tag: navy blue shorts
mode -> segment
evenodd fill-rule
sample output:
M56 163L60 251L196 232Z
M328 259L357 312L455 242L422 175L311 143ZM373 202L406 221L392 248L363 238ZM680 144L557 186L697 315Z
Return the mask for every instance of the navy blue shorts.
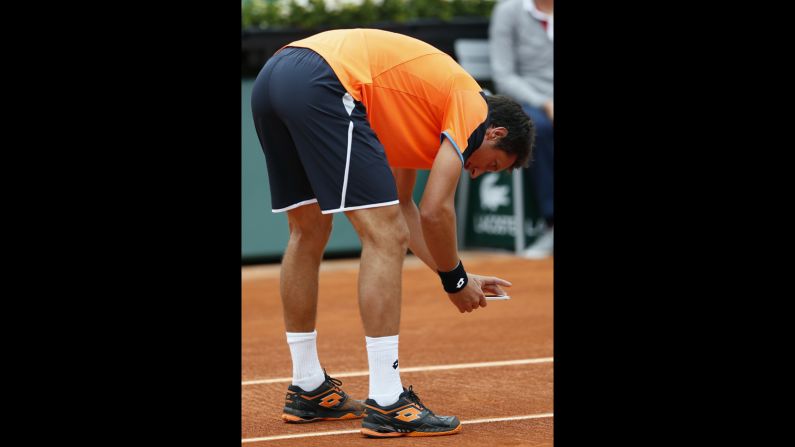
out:
M253 86L252 107L256 130L265 155L269 179L273 212L282 212L304 205L317 202L323 214L397 204L398 200L395 182L382 145L367 121L365 107L348 94L330 67L321 56L310 49L287 47L270 58L260 72Z

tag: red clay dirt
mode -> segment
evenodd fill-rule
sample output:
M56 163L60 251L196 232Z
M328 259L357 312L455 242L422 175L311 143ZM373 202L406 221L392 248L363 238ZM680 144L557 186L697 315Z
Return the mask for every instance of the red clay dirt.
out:
M500 254L465 253L461 256L469 272L500 277L512 281L513 287L505 289L512 299L507 301L490 301L486 308L462 314L450 303L436 275L416 258L407 258L403 272L403 294L400 336L400 370L412 367L553 357L553 259L538 261ZM553 413L553 362L433 371L401 372L403 386L412 385L425 404L437 414L458 416L461 421ZM279 265L244 267L242 271L242 381L291 377L290 350L286 343L279 292ZM318 351L321 363L330 375L368 370L363 328L358 311L357 290L358 260L325 261L321 267L318 318ZM357 433L248 443L254 447L288 445L292 447L336 443L347 446L382 444L453 446L552 446L553 417L535 419L466 424L460 434L427 438L368 439ZM292 434L360 429L361 420L319 422L308 424L285 424L280 417L288 382L242 385L242 439ZM366 399L368 390L368 377L342 377L343 388L356 399Z

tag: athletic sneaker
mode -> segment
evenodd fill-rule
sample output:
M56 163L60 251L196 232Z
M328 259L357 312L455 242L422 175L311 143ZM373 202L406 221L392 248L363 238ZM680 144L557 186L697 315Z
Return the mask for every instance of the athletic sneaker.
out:
M523 257L531 259L542 259L553 255L554 237L554 228L546 230L541 236L540 235L532 245L522 252Z
M418 396L413 391L410 385L399 397L397 402L389 406L381 407L373 399L367 399L364 403L365 407L365 417L362 424L362 434L372 437L425 436L434 436L454 434L461 431L461 424L456 416L438 416L422 404Z
M328 420L335 420L354 419L363 417L364 406L361 401L352 399L340 388L342 381L329 377L324 369L325 379L324 383L314 390L307 392L295 385L289 385L282 417L285 422L292 423L301 423Z

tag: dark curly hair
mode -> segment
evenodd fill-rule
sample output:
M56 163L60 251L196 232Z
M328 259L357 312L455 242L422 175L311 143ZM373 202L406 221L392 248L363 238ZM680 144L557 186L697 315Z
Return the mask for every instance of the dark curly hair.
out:
M533 122L518 103L509 97L501 95L486 96L489 112L489 125L496 127L505 127L509 133L497 142L497 147L508 153L517 155L515 162L511 165L511 169L517 169L528 166L532 159L535 137L535 127Z

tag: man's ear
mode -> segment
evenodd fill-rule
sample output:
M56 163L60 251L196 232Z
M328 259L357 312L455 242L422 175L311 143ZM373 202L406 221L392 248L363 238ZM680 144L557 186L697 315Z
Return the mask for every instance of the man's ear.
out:
M508 134L508 130L504 127L494 127L490 129L490 138L491 140L500 139L504 137Z

